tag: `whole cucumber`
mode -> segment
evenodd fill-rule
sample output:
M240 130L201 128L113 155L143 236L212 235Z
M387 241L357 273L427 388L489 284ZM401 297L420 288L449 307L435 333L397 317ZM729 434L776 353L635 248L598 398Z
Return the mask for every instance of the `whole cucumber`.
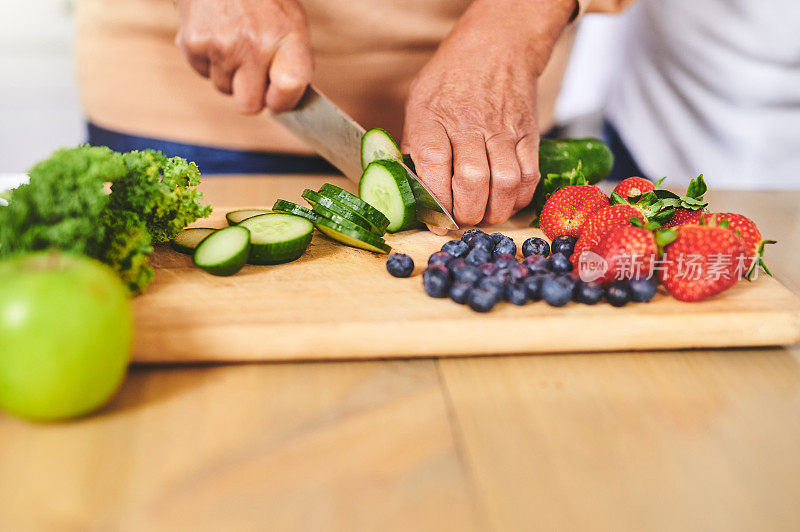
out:
M539 167L540 173L543 179L549 174L562 174L572 171L577 165L579 160L582 164L582 172L589 184L594 184L604 179L611 171L613 164L613 154L607 145L595 138L583 138L581 139L541 139L539 150Z

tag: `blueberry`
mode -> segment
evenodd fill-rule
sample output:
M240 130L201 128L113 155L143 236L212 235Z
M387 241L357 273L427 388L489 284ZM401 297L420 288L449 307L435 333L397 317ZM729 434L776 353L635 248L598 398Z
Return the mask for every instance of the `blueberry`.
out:
M549 272L548 260L541 256L537 255L533 255L526 258L523 262L527 267L530 275L535 275Z
M493 294L497 301L501 300L503 297L505 287L503 283L496 279L492 277L485 277L479 281L477 285L477 289L483 290L489 292Z
M496 304L498 300L495 294L486 290L478 288L474 288L469 291L467 302L472 310L479 312L489 312Z
M466 266L467 264L464 258L451 258L445 265L448 269L453 270Z
M497 280L500 284L505 285L511 282L511 275L509 269L501 269L496 272L489 278Z
M464 242L460 240L450 240L441 246L441 251L450 253L454 257L465 257L469 250L469 246Z
M479 234L485 234L484 232L478 229L469 229L463 233L460 240L468 244L469 244L469 241L475 236Z
M497 264L488 262L479 266L479 269L482 274L486 276L490 276L500 269Z
M429 266L437 264L442 265L446 265L448 261L449 261L454 257L448 253L443 251L439 251L432 254L429 258L427 263Z
M629 286L631 293L631 301L638 302L649 302L656 294L658 286L655 279L642 278L640 279L632 279L628 281Z
M491 259L491 254L488 250L481 248L473 248L467 255L465 261L469 264L475 266L479 266L490 261Z
M552 306L559 307L566 305L572 298L574 286L570 281L562 277L554 276L544 280L541 286L540 292L542 299Z
M512 255L508 254L503 254L496 257L494 261L498 268L503 269L510 268L519 264L519 262Z
M430 267L425 270L422 275L423 281L423 286L425 291L430 297L441 298L446 296L448 292L450 284L450 278L445 268Z
M492 237L484 233L475 236L469 240L469 244L470 248L475 249L483 249L489 252L493 251L495 247L495 244Z
M505 254L509 254L513 257L516 253L517 249L515 244L511 238L505 237L496 244L494 249L493 254L495 258Z
M525 287L528 298L532 301L537 301L541 300L541 288L544 281L555 276L550 271L545 274L532 276L526 278L523 282L523 286Z
M500 242L502 240L509 237L499 232L496 232L489 235L493 240L496 244Z
M512 282L520 282L525 279L528 275L528 269L525 265L519 264L508 269Z
M579 281L575 287L573 295L573 299L578 302L590 305L593 305L599 302L603 296L603 287L594 281L587 282Z
M535 256L540 256L547 257L550 252L550 245L544 239L537 237L532 237L525 241L522 246L522 253L524 257Z
M386 263L386 267L388 271L392 276L404 278L410 276L414 269L414 262L408 255L395 253L389 256Z
M552 253L561 253L568 257L573 254L574 249L577 239L572 236L565 235L556 237L552 240L551 247Z
M515 305L525 305L528 301L526 289L521 283L514 283L506 285L505 289L505 299Z
M580 279L578 275L572 272L568 273L560 274L556 274L561 277L573 285L573 288L579 281L580 283Z
M618 307L623 306L629 302L631 298L631 289L627 281L615 281L606 287L605 294L606 301L613 306Z
M455 302L461 304L465 303L472 287L472 283L460 282L456 281L450 286L448 294L450 298Z
M465 266L453 269L452 274L455 281L472 285L478 282L483 277L480 271L476 266L466 265Z
M573 265L567 257L561 253L557 252L552 254L548 260L548 268L552 271L556 273L565 273L569 272L573 269Z

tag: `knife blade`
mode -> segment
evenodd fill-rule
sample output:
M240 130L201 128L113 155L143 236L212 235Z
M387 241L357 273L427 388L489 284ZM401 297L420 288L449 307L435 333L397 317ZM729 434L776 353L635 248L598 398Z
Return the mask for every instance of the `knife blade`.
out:
M294 110L271 114L275 119L343 173L347 177L358 184L362 175L361 160L361 139L366 130L356 122L325 96L310 85ZM401 163L408 173L409 181L416 200L416 218L420 221L438 227L449 229L459 229L451 215L433 195L425 184L420 181L415 172L408 164L412 161L408 158Z

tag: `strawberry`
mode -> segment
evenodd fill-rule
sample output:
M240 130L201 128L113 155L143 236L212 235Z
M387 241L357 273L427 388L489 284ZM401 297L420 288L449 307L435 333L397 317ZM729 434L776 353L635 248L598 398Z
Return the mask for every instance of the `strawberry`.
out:
M702 209L694 210L682 207L679 207L675 209L674 213L670 219L662 224L662 227L667 228L677 227L683 225L700 224L705 213Z
M647 277L651 275L653 266L659 254L659 249L653 232L644 228L630 225L613 228L603 236L598 244L590 250L604 258L608 266L603 276L597 279L598 283L605 285L615 280Z
M629 198L641 196L645 193L655 189L655 185L649 180L636 176L625 179L618 183L612 192L619 194L623 198Z
M589 214L601 208L609 205L609 199L599 188L591 185L576 185L564 187L556 191L549 197L542 210L539 220L539 225L547 237L551 239L557 236L568 235L578 238L581 227Z
M584 251L590 250L600 242L601 238L613 229L619 227L631 225L630 219L634 218L639 220L643 223L646 221L640 211L629 205L621 204L604 207L595 211L587 217L582 227L571 258L573 264L577 264L580 254Z
M722 227L703 225L682 225L675 229L676 239L664 247L664 266L661 277L664 285L672 296L683 301L694 302L722 292L732 287L746 271L747 257L744 241L733 232Z
M754 266L758 265L762 266L767 273L771 275L763 260L764 245L776 242L772 240L763 240L762 236L755 223L750 219L741 214L731 213L715 213L704 216L703 222L707 225L725 227L734 232L741 238L744 244L747 256L751 259L748 263L748 278L752 275Z

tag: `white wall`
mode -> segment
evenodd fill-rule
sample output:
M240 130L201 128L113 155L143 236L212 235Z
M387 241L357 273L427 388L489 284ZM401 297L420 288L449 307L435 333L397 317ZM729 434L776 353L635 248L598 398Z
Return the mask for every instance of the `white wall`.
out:
M25 171L36 161L44 157L58 147L77 144L85 140L83 118L78 101L73 64L73 45L72 2L68 0L0 0L0 173Z

